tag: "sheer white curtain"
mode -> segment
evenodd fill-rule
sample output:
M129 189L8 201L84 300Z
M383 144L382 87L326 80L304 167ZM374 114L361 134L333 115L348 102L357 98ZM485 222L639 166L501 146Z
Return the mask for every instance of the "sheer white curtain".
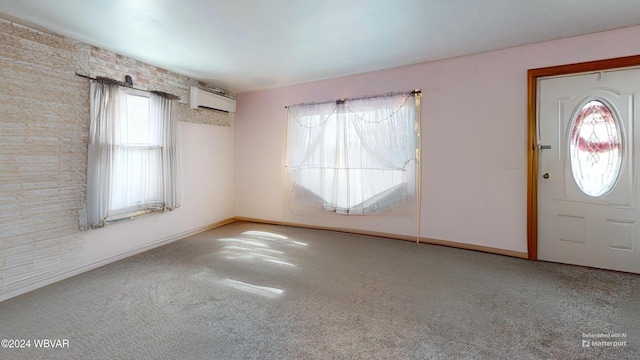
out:
M181 172L179 159L177 103L176 100L154 94L151 94L151 117L160 119L162 126L162 168L163 190L164 210L171 211L180 206L180 200Z
M287 165L294 184L310 193L322 204L324 209L342 214L359 214L380 213L396 205L403 203L410 194L415 194L416 140L417 121L415 107L415 95L411 93L401 93L369 98L341 101L330 103L289 106L288 142L287 147Z
M113 156L112 146L114 139L113 125L120 106L119 102L120 98L117 94L120 90L118 85L92 81L90 88L90 126L88 144L87 195L86 201L87 225L83 228L103 226L109 209L109 198L103 194L109 194Z
M151 114L151 99L148 93L124 88L120 88L118 94L120 106L119 111L120 116L115 117L113 127L114 137L112 145L113 156L111 182L108 217L117 216L143 210L162 210L163 206L162 141L163 129L159 114Z
M112 221L150 211L159 211L172 210L179 207L179 177L177 121L175 100L154 94L95 81L91 85L91 118L89 144L87 199L87 227L100 227Z

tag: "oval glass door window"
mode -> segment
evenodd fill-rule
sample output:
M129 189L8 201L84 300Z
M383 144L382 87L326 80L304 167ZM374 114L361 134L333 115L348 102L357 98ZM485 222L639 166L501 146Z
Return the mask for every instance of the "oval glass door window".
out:
M591 100L577 110L570 131L569 152L573 178L580 189L587 195L594 197L602 196L608 192L615 186L622 164L621 130L619 121L609 107L601 100Z

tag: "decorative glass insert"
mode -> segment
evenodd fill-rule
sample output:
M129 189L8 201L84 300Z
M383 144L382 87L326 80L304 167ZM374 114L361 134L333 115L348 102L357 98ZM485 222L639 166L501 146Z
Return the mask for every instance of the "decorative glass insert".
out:
M576 112L570 130L569 153L573 178L580 189L587 195L594 197L602 196L611 190L615 186L622 165L621 132L620 123L608 105L600 100L595 99L589 101Z

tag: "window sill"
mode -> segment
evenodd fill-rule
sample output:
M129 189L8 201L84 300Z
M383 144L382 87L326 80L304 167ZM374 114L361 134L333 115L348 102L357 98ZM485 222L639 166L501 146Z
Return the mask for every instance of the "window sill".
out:
M131 221L135 219L149 215L153 213L158 213L163 211L161 210L153 210L150 209L146 210L141 210L133 212L107 217L105 220L105 225L109 225L124 222Z

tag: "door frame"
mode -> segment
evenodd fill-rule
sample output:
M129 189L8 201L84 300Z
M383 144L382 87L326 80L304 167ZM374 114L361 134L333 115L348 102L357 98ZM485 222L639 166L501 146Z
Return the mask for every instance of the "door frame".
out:
M529 260L538 260L538 159L537 140L538 136L537 105L538 97L537 80L541 77L567 75L601 71L640 66L640 55L631 56L586 62L532 69L527 70L528 84L528 109L527 113L528 121L527 157L528 165L527 170L528 174L527 179L527 251Z

